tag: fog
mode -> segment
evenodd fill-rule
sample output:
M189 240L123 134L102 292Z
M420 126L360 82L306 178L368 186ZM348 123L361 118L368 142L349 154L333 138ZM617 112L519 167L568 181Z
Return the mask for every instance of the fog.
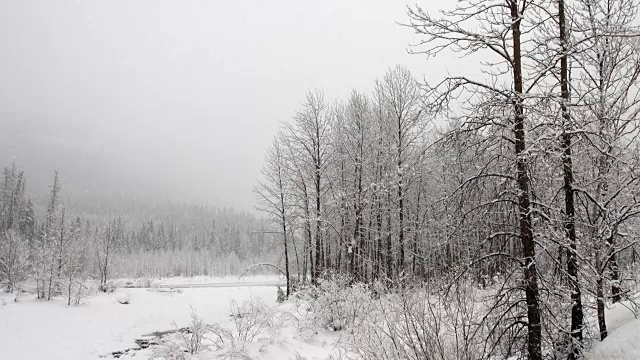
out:
M324 1L217 1L119 0L115 1L61 0L0 1L0 166L15 162L26 171L32 186L49 183L54 169L59 169L68 193L116 194L165 197L170 199L253 210L252 186L258 178L264 152L282 120L289 119L309 88L323 89L328 100L345 97L353 89L370 92L374 80L395 64L406 65L419 78L429 74L423 57L407 54L408 43L418 41L411 31L395 23L405 21L405 2L384 0Z

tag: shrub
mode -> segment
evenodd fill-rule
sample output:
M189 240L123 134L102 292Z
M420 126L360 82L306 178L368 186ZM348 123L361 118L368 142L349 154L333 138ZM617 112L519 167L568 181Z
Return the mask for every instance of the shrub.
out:
M271 327L273 319L273 315L272 311L263 301L258 298L252 298L243 301L239 304L235 301L230 301L231 315L235 327L236 333L234 334L236 339L242 342L253 341L259 335Z
M135 287L140 288L150 288L152 283L150 279L146 278L143 278L135 280L134 285Z
M179 345L175 342L171 341L164 341L161 346L153 349L152 354L152 358L156 359L177 360L186 360L186 355L185 351L181 349Z
M311 290L307 298L311 299L309 309L312 314L315 323L320 326L334 331L338 331L356 326L364 319L373 308L371 292L366 285L362 284L349 285L349 278L341 276L334 276L330 279L322 281L319 287L315 290Z
M277 290L277 295L276 302L278 303L282 303L285 301L286 297L284 291L278 285Z
M197 315L196 311L192 307L191 312L191 323L189 329L189 333L178 331L181 346L184 350L190 354L197 354L204 347L203 342L205 338L205 334L207 330L207 326L205 325L203 320ZM174 322L174 326L178 327Z
M108 293L114 293L118 288L117 284L116 283L112 281L109 281L104 284L102 284L98 286L98 290L101 292Z
M487 330L482 321L483 314L478 310L478 303L482 303L474 289L470 288L455 289L445 294L434 295L425 288L415 287L406 287L381 296L376 302L375 309L370 312L357 327L353 328L344 347L346 351L356 357L375 360L426 359L451 360L458 359L467 360L492 358L492 350L487 347Z

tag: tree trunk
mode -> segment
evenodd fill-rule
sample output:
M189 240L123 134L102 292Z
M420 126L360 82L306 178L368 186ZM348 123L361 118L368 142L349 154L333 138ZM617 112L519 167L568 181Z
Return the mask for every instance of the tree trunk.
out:
M422 179L421 177L418 187L419 185L416 203L416 212L414 221L415 223L415 228L413 242L412 269L412 273L415 277L416 273L416 268L418 252L418 248L419 228L420 228L419 223L420 204L422 189Z
M290 283L289 263L288 248L288 241L287 234L286 217L285 208L284 191L282 181L280 181L280 196L281 216L283 235L284 248L285 262L286 289L286 293L287 299L290 295L291 290Z
M379 279L382 272L382 269L384 265L383 260L383 250L382 227L382 202L379 196L380 195L376 195L377 199L376 222L377 237L376 268L374 271L377 280Z
M601 262L598 256L598 259L596 265L598 272L596 286L597 315L599 328L600 340L603 341L607 337L608 333L606 323L605 312L604 289L604 276Z
M403 167L402 158L402 130L400 119L398 119L398 160L397 164L398 170L397 196L399 201L398 209L399 215L398 221L399 231L398 237L399 255L399 262L397 266L397 270L400 275L404 270L405 257L404 240L404 203L403 180L402 165Z
M527 155L525 154L526 148L524 122L523 89L520 29L521 19L518 8L518 1L510 0L509 4L511 12L513 39L513 67L515 98L513 103L514 107L515 153L516 157L519 213L520 240L523 246L525 290L527 309L528 351L530 360L542 360L541 343L542 342L538 282L536 264L535 246L532 228Z
M392 249L391 226L391 211L388 207L387 212L387 240L386 245L387 249L386 258L386 271L387 271L386 275L388 279L393 279L393 265L392 267L393 261ZM390 207L391 205L391 195L389 191L387 194L388 202L387 206Z
M574 181L572 160L571 137L571 118L568 106L570 102L567 45L567 31L565 27L565 7L564 0L558 0L559 36L562 52L560 61L561 67L560 75L561 95L561 107L563 122L562 145L563 153L562 157L565 201L565 232L569 242L569 248L567 252L567 269L571 290L571 335L572 339L571 350L568 357L569 360L575 360L579 358L581 353L581 344L583 337L583 315L581 291L578 279L577 246L575 223L575 204L573 187Z
M620 283L621 278L620 271L615 250L615 239L617 232L617 227L614 228L611 234L607 239L607 243L609 251L607 252L609 263L608 261L609 268L611 271L611 281L612 279L611 292L612 302L616 303L621 301L621 297L622 291Z
M315 274L314 278L317 286L317 280L320 276L322 269L323 264L322 253L322 246L321 223L321 196L320 192L321 187L320 178L320 166L321 165L317 164L316 169L316 179L315 183L316 189L316 210L315 214L316 218L315 247L316 258L315 259Z
M285 264L286 286L287 287L286 291L286 295L288 299L291 292L290 279L289 265L288 246L288 242L286 230L286 225L287 224L283 225L284 235L284 242Z
M309 255L309 263L311 279L311 283L316 286L316 274L313 253L313 246L311 232L311 227L308 215L309 215L307 212L307 219L305 223L305 226L307 234Z

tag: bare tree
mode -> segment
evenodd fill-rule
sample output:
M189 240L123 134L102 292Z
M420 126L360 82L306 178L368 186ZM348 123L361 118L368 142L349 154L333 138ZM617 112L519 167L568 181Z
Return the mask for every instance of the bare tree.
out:
M110 222L100 234L96 228L96 233L94 238L95 242L95 249L96 263L100 282L99 289L105 292L108 290L107 285L107 281L113 266L114 257L119 248L121 241L123 228L121 218Z
M639 96L640 52L636 38L640 31L634 22L638 12L637 3L633 1L577 1L572 19L575 29L572 34L575 44L571 58L578 64L573 89L576 94L579 115L585 119L585 125L579 133L586 140L588 156L595 158L595 162L587 164L593 169L585 180L585 186L580 188L580 195L590 204L585 219L595 256L595 264L592 275L596 278L595 290L597 302L598 320L601 340L607 336L605 313L606 292L604 286L607 277L611 283L611 299L615 302L620 301L623 292L618 258L622 250L634 245L630 243L618 243L619 233L626 223L638 214L637 188L638 170L637 160L632 154L635 150L634 144L638 133Z
M397 270L399 272L403 272L405 268L405 197L410 180L408 174L411 165L412 156L416 146L421 140L424 128L424 121L418 84L411 74L408 69L398 66L387 72L382 83L384 94L385 102L390 119L393 123L392 127L394 135L397 197L398 237L399 256Z
M581 290L578 273L578 242L576 234L576 223L574 167L572 154L573 124L570 109L571 103L569 71L569 51L570 47L569 36L569 29L567 29L567 18L564 0L558 0L558 23L560 50L560 104L562 120L561 135L562 162L565 200L565 218L564 227L569 244L567 255L567 268L571 289L571 332L572 342L569 360L579 359L582 345L584 320Z
M268 219L279 227L284 251L285 273L287 283L286 296L288 297L291 292L289 258L289 239L291 232L291 193L289 181L289 169L286 163L286 154L280 142L279 138L276 138L265 156L265 163L261 171L263 178L253 190L258 195L259 209L266 214Z
M59 235L58 228L60 213L60 184L57 170L54 175L54 180L51 189L47 210L40 237L36 256L36 273L38 294L38 298L51 297L51 286L53 281L55 265L55 243Z
M68 243L62 269L62 277L65 282L67 302L69 306L74 298L76 305L79 303L82 290L87 274L89 259L88 237L83 232L80 218L78 216L75 221L71 223L68 236Z
M340 194L335 197L340 205L341 215L339 226L341 230L340 237L344 236L351 239L347 244L346 253L347 251L349 273L357 280L363 280L366 276L369 265L369 254L370 244L366 234L371 232L365 218L367 205L368 189L367 182L370 178L367 170L372 164L370 156L372 152L372 117L370 103L366 96L355 91L354 90L346 104L338 106L334 111L335 120L333 124L335 135L333 139L334 166L339 167L335 170L339 179L336 191ZM346 229L351 229L347 233Z
M307 192L313 194L313 204L315 229L314 234L314 256L310 260L312 264L312 282L315 284L320 273L325 266L324 248L322 236L323 232L322 225L322 207L325 189L323 181L329 155L328 137L330 128L326 114L327 106L324 100L324 96L320 91L308 93L301 110L297 111L294 117L294 123L289 127L291 140L303 153L297 155L302 157L300 169L311 175L312 191Z
M482 117L470 112L464 116L462 125L479 132L494 125L502 128L509 127L508 140L512 145L514 166L511 174L484 172L478 175L483 178L499 177L515 183L516 190L514 194L518 217L517 233L522 249L522 254L519 259L524 277L523 287L526 305L527 348L529 359L542 360L542 333L539 283L536 259L536 247L533 232L531 194L529 173L530 157L527 144L527 108L528 94L539 80L538 76L527 73L524 63L531 55L531 50L523 46L524 39L536 24L529 22L528 14L533 3L517 0L500 1L481 0L459 2L454 10L442 11L442 17L434 17L419 7L409 7L410 26L416 33L424 37L416 51L431 57L445 50L468 54L482 50L494 57L487 81L471 79L463 76L446 78L440 85L432 88L432 100L436 111L463 90L472 91L466 98L473 104L474 100L479 101L473 111L481 104L491 110ZM499 116L508 114L507 123L498 123ZM482 94L485 98L478 100Z
M6 283L9 292L17 291L16 298L17 300L18 293L22 290L20 285L28 278L31 270L31 262L29 258L29 243L19 233L14 230L7 230L0 232L0 278Z

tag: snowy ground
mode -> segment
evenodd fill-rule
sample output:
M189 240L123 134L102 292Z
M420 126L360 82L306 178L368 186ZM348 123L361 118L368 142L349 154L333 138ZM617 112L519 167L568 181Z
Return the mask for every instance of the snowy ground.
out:
M634 316L632 305L628 302L616 305L607 311L607 319L608 337L602 342L597 341L594 345L592 350L585 356L586 360L636 360L640 359L640 320Z
M230 316L230 302L259 298L282 320L288 316L302 318L299 308L294 308L293 304L276 304L276 287L264 285L280 281L276 276L245 277L238 285L238 278L216 278L202 277L187 279L181 278L138 280L123 279L115 282L121 285L146 285L148 288L120 288L113 293L96 293L85 298L80 306L67 306L63 297L49 301L39 301L32 295L23 295L18 303L13 302L13 295L0 292L0 346L2 359L84 360L97 359L117 351L136 347L134 340L152 332L169 330L190 325L192 309L208 324L217 323L226 328L233 329L233 320ZM243 345L243 351L253 359L273 360L292 359L325 360L336 354L335 344L340 341L340 333L296 326L295 321L276 322L274 326L262 335ZM618 304L607 311L609 337L603 342L596 341L592 350L585 355L586 360L625 360L640 359L640 320L635 317L630 303ZM122 359L148 359L157 358L157 352L152 348L128 353ZM196 284L194 288L169 289L164 286ZM117 300L124 295L129 298L130 304L122 305ZM223 287L197 287L201 284L223 284ZM208 359L207 354L200 356L187 356L186 359Z
M228 326L231 322L229 304L231 300L239 301L253 297L262 298L267 305L276 309L276 286L241 286L216 288L188 288L171 291L157 288L133 288L119 289L110 294L98 293L85 299L80 306L67 306L65 300L61 298L50 301L40 301L31 295L24 295L18 304L13 302L13 297L8 294L0 294L0 342L2 349L2 358L8 359L79 360L95 359L115 351L135 347L134 340L147 333L174 329L173 320L179 328L189 325L192 307L207 324L216 322ZM277 338L264 342L257 347L250 344L247 349L257 352L251 357L262 359L281 359L296 358L295 354L303 354L309 358L325 359L331 351L331 335L300 339L293 329L280 329ZM117 302L117 298L124 294L130 296L130 304L124 305ZM151 358L149 350L136 353L134 358ZM193 279L193 283L211 282L218 279ZM171 279L164 283L182 283L181 279ZM252 278L244 281L265 280Z

